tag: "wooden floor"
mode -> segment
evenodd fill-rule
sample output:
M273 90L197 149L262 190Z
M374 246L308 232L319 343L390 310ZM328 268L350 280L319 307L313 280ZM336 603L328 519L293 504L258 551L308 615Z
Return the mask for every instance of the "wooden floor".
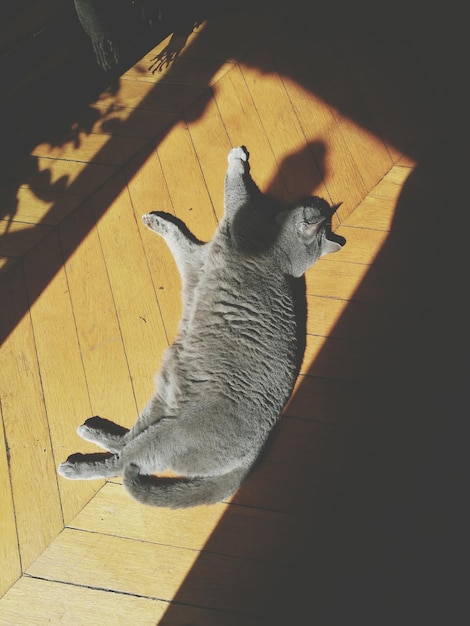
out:
M31 154L12 162L1 188L0 254L1 410L4 437L0 437L0 625L135 625L251 626L256 624L365 626L469 623L461 605L465 500L468 496L467 440L462 434L468 403L463 403L466 333L463 223L469 200L462 192L466 141L461 81L459 60L447 46L434 46L438 24L440 45L450 31L440 21L422 24L392 17L370 23L335 10L319 13L275 5L268 11L246 8L212 17L195 29L175 63L154 74L147 68L168 43L166 39L121 77L117 90L102 93L61 139L35 146ZM243 144L250 150L253 176L263 190L285 200L312 193L342 203L335 228L348 242L340 253L323 258L307 274L308 322L307 350L299 381L266 460L230 502L178 512L137 505L124 491L119 481L69 482L57 476L55 467L71 453L97 450L76 436L76 427L93 414L130 426L153 391L153 377L167 344L174 338L180 314L179 277L164 243L142 225L141 214L156 209L174 212L202 239L210 239L221 215L223 182L229 148Z

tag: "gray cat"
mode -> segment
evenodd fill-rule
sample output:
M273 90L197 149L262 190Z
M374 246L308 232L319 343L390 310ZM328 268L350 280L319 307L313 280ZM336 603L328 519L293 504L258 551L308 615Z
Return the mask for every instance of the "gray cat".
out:
M138 501L157 506L176 508L215 503L227 498L239 487L255 464L292 391L303 356L305 329L299 321L296 299L299 278L322 255L340 250L344 242L331 233L330 220L337 207L331 207L321 198L309 197L289 208L278 206L258 189L250 174L246 147L236 147L229 152L225 184L225 214L212 240L207 243L198 242L174 216L160 212L148 213L142 217L144 224L164 238L173 255L182 279L183 312L177 339L167 350L156 378L156 392L130 431L97 416L89 419L77 429L79 435L109 451L101 454L73 455L58 467L59 475L69 479L95 479L122 475L124 488ZM154 475L170 469L177 477Z

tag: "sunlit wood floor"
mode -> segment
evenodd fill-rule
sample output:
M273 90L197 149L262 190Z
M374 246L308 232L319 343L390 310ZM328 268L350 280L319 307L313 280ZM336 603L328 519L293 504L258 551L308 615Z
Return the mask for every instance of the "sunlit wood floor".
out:
M257 624L410 625L437 623L452 626L466 622L458 613L460 532L465 526L457 503L469 498L462 477L468 455L454 418L461 413L456 351L464 345L461 302L466 286L458 250L467 199L461 191L462 150L458 101L449 97L450 70L434 46L429 24L419 32L404 21L370 26L332 11L319 16L287 7L266 12L246 9L212 17L195 29L177 61L159 73L147 70L154 57L166 49L167 39L121 76L117 90L105 92L82 113L92 129L78 121L59 141L38 145L25 158L13 162L0 191L3 200L0 243L1 411L4 437L0 437L0 625L65 624L248 626ZM285 200L312 193L341 204L335 229L348 241L342 251L321 260L307 273L308 328L307 349L299 381L266 459L230 502L178 512L140 506L125 493L119 481L68 482L57 476L55 467L71 453L97 450L76 436L76 427L93 414L130 426L153 391L153 377L165 347L174 338L180 314L179 279L166 245L142 225L141 214L156 209L174 212L203 240L211 238L222 210L223 180L229 148L243 144L250 150L252 174L262 190Z

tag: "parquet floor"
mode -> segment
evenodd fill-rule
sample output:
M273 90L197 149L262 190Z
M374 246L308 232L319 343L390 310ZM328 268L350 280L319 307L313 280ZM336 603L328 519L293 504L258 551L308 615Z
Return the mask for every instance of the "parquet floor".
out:
M0 625L5 626L136 624L248 626L266 624L337 626L449 624L469 623L463 610L468 456L464 427L469 415L464 393L468 370L464 222L468 199L463 193L466 134L464 39L457 37L458 17L397 15L368 20L356 13L300 5L244 8L211 17L192 33L176 62L157 73L147 70L154 57L166 50L166 39L122 76L116 89L104 92L60 139L38 145L4 174L2 188L0 303L1 358L0 517ZM93 414L130 426L153 391L153 376L165 347L174 338L180 313L179 279L166 245L141 224L141 214L156 209L174 212L202 239L210 239L221 215L224 172L229 148L242 143L250 149L252 174L262 190L286 200L313 192L341 205L335 229L348 241L341 252L320 260L307 274L308 331L306 355L299 380L266 459L230 502L178 512L143 507L127 497L118 481L68 482L57 476L55 467L71 453L97 450L77 437L75 428Z

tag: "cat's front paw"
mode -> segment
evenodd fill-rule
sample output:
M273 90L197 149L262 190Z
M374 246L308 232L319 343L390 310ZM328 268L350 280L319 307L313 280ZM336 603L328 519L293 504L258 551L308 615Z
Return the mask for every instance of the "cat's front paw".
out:
M164 235L168 230L167 223L166 219L154 212L152 213L143 214L142 219L143 223L150 229L159 234Z
M245 146L234 147L229 153L228 156L228 160L229 164L235 161L240 160L244 162L247 162L249 158L249 153Z

